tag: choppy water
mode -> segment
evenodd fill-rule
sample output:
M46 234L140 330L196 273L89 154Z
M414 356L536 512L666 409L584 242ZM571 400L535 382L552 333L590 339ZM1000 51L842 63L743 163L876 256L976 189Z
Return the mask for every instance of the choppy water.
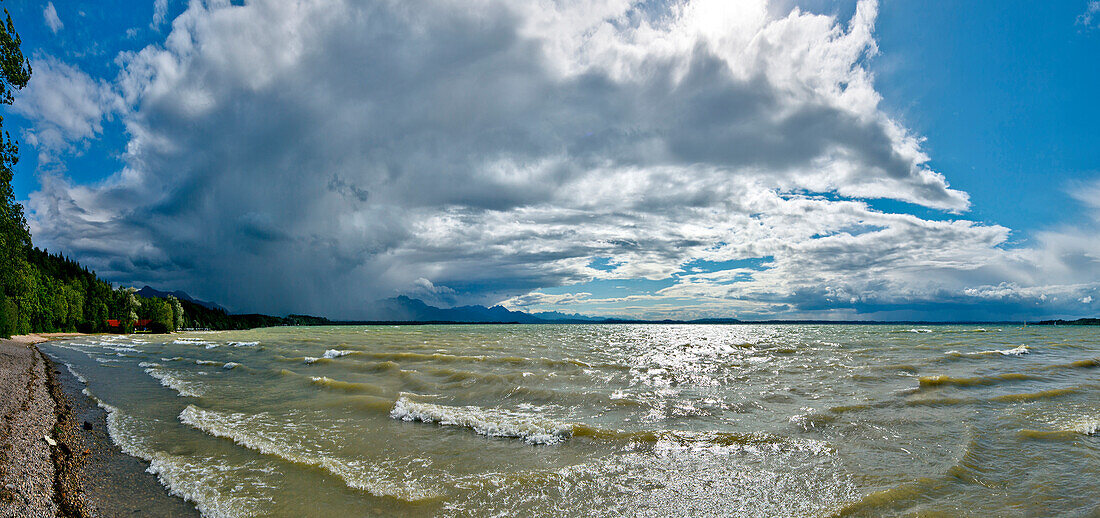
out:
M146 459L171 492L193 501L207 516L524 515L680 515L789 516L936 513L999 516L1097 516L1100 506L1100 329L1087 327L861 326L739 325L502 325L498 326L311 327L153 336L92 336L40 346L87 381L88 389L109 411L110 434L127 452Z

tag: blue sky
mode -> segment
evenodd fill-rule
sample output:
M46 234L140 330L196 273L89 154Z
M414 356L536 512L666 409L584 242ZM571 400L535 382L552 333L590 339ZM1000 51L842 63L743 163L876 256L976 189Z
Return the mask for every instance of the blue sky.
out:
M600 2L534 7L522 2L432 3L414 14L385 2L62 2L6 2L36 70L31 85L5 114L6 127L25 142L13 187L26 204L36 243L72 255L115 282L181 289L242 311L311 312L354 319L372 300L405 293L435 304L502 303L515 309L645 317L1001 319L1095 316L1100 308L1099 154L1100 6L1087 0L952 3L784 1L650 3Z

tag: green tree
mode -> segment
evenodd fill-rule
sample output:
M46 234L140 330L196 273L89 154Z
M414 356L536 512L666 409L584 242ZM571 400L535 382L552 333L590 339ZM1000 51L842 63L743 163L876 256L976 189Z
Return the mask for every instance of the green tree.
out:
M170 331L174 323L171 304L166 300L158 298L149 298L143 297L139 299L141 304L140 318L150 320L147 329L152 332L157 333L165 333Z
M122 290L123 294L121 313L120 317L122 330L125 334L133 332L135 322L138 320L138 310L143 305L135 294L137 290L133 288L126 288Z
M173 316L173 332L184 328L185 317L182 305L176 297L169 295L168 300L171 305Z
M16 202L11 184L15 165L18 160L18 145L3 128L3 118L0 114L0 336L9 336L25 327L22 323L25 312L20 311L19 301L21 277L27 276L25 254L31 243L30 236L21 205ZM14 27L10 14L4 9L6 21L0 24L0 104L12 104L14 100L13 91L25 87L31 75L31 65L21 52L21 40Z

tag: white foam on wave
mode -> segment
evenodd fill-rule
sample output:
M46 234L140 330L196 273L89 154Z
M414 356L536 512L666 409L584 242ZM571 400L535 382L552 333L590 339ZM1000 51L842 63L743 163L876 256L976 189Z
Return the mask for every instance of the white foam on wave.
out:
M226 486L226 478L232 476L233 467L220 459L208 457L192 458L177 456L154 450L144 443L145 434L141 433L138 420L96 397L87 387L81 391L106 412L107 430L113 442L125 453L150 463L146 471L157 476L159 482L173 495L194 503L203 516L222 517L253 516L257 511L256 501L230 493L220 492L214 488Z
M194 361L198 365L222 365L222 362L207 360L205 360L199 359Z
M351 354L354 351L346 350L329 349L324 352L323 356L324 358L333 359Z
M158 381L163 385L176 391L179 396L188 397L201 397L204 391L204 387L200 383L182 380L173 373L160 368L159 366L151 366L145 369L146 373Z
M438 497L440 493L403 478L399 481L389 479L398 470L386 469L363 460L343 458L302 441L300 436L292 430L296 427L279 422L266 413L251 414L218 412L189 405L179 414L179 420L212 436L226 438L242 446L296 463L322 468L343 479L349 487L368 492L374 495L394 497L411 502Z
M1019 356L1031 353L1029 346L1022 345L1014 348L1001 350L990 350L974 352L963 353L957 350L953 350L945 352L945 355L957 357L979 357L992 355L1015 356Z
M212 342L207 341L195 338L181 338L173 341L172 344L179 345L204 346L209 349L210 348L217 347L217 345Z
M133 347L122 346L100 345L94 345L96 347L117 352L128 352L135 353L140 351Z
M1007 355L1018 356L1031 353L1027 345L1022 345L1015 348L1002 350L998 350L994 351L1002 355Z
M934 332L930 329L924 328L916 328L912 329L909 329L908 332L915 333L930 333Z
M1100 429L1100 418L1083 418L1072 424L1069 430L1085 435L1095 435Z
M87 379L74 369L74 367L69 362L63 362L67 369L73 377L83 384L87 385Z
M519 438L530 444L555 444L567 439L572 435L572 425L554 422L512 412L496 409L486 409L475 406L458 407L416 402L403 395L395 403L390 413L391 418L406 421L421 421L427 423L437 423L444 426L457 426L469 428L479 434L494 437L512 437Z
M243 342L231 341L227 343L229 346L238 347L253 347L259 345L260 342L256 341L250 342Z
M228 362L223 365L222 366L223 369L230 370L240 366L241 364L234 362Z
M308 364L312 364L319 360L321 358L315 357L308 357L308 356L303 359L304 363Z

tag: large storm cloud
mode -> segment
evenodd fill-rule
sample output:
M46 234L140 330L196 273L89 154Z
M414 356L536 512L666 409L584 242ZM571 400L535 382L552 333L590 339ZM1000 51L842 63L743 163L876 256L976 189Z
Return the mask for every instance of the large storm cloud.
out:
M676 299L677 315L809 313L824 308L890 307L937 300L984 301L1001 289L1000 300L1081 299L1096 285L1037 278L1038 272L1067 258L1064 234L1050 233L1045 249L1006 250L1009 229L962 220L969 199L929 166L919 138L883 110L866 63L877 52L873 34L877 4L862 0L849 21L799 11L775 14L763 0L686 2L657 7L624 1L258 1L243 4L195 1L172 22L164 43L119 56L119 77L96 80L61 62L44 61L20 103L34 125L27 134L41 153L58 154L99 134L103 117L119 117L129 139L121 170L96 185L75 185L62 174L44 172L28 206L36 242L64 250L113 280L187 290L239 310L316 312L354 319L371 300L428 289L438 303L497 303L537 309L586 300L585 295L551 296L537 290L601 278L664 279L678 273L672 286L614 310L638 315L667 314L659 299ZM865 200L882 198L923 206L943 215L932 220L873 210ZM693 261L727 261L768 257L762 268L691 272L683 268ZM1095 280L1095 239L1080 249ZM66 99L80 110L56 109L44 100ZM595 259L607 260L614 267L592 268Z

